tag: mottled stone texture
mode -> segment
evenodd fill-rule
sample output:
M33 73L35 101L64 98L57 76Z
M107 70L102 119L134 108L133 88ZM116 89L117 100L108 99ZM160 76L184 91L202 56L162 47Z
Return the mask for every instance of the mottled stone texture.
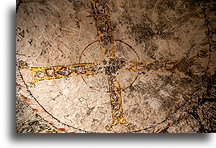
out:
M114 126L111 131L107 131L105 126L110 125L112 120L110 97L107 74L110 70L106 69L106 73L102 73L86 76L75 76L66 78L40 81L36 83L34 88L29 86L33 75L28 70L17 68L17 76L16 123L18 133L26 133L89 132L110 133L117 132L164 133L189 133L216 132L215 83L215 5L213 0L107 0L102 0L110 9L110 14L113 39L128 43L115 42L115 47L117 59L113 60L117 66L112 67L118 75L117 79L121 86L122 102L124 117L132 126L128 128L123 125ZM46 67L58 65L67 65L79 63L92 63L97 62L112 63L112 61L104 61L99 42L92 44L82 53L86 46L98 39L97 32L89 0L17 0L16 15L16 54L17 62L21 60L26 62L31 67ZM124 62L138 61L139 57L143 61L158 61L181 61L178 65L179 72L121 72L117 73L118 70L125 66ZM185 60L194 56L200 53L200 58L188 64Z

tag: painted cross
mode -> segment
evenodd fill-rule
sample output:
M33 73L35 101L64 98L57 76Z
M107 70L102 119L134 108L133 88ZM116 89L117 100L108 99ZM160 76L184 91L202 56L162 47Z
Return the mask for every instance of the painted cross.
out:
M107 3L97 2L94 0L90 0L92 11L92 15L95 20L95 24L97 31L98 40L94 41L88 45L83 50L80 56L78 64L43 67L29 67L27 63L23 61L19 61L18 64L19 68L30 70L33 76L32 87L38 81L63 78L75 76L81 76L86 83L85 78L84 80L83 75L95 75L99 73L104 73L108 76L108 81L110 101L112 112L111 111L112 119L112 123L104 128L108 131L112 131L113 126L120 125L124 125L129 129L133 129L133 125L125 119L122 104L121 88L120 84L117 80L118 72L138 72L137 76L134 80L131 85L133 84L140 73L145 72L186 72L189 66L198 58L206 57L206 51L201 51L195 56L187 59L183 59L174 61L144 61L140 60L139 56L136 51L133 47L121 40L116 40L113 38L112 31L110 16L110 10ZM89 47L95 43L99 43L102 54L103 54L104 60L100 62L96 63L81 63L81 58L83 54ZM138 61L131 61L127 62L124 60L116 56L115 43L118 42L124 44L132 50L136 54Z

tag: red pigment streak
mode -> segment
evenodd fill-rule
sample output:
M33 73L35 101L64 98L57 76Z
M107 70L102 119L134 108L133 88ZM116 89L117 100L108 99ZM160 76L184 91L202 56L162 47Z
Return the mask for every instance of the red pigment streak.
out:
M25 100L30 103L32 101L30 99L21 94L21 97Z
M160 128L155 132L156 133L160 131Z
M173 123L169 122L166 127L166 128L170 126L171 126L171 124Z
M33 111L38 112L40 111L36 108L32 108Z
M177 120L178 121L182 118L182 114L181 113Z
M67 130L64 128L57 128L57 130L63 131Z
M18 83L16 83L16 86L19 87L24 87Z
M47 122L48 124L53 125L55 124L52 122Z

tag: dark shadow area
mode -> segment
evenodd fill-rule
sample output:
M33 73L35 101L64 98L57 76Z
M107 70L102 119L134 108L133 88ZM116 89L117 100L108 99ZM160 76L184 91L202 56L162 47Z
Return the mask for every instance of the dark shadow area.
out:
M41 142L48 142L53 141L51 142L60 141L68 142L71 141L83 141L87 142L98 141L104 141L123 142L128 142L130 141L137 142L141 141L146 142L152 142L156 141L160 143L179 142L195 142L193 143L200 142L206 142L211 139L210 138L210 134L132 134L126 133L128 134L18 134L12 135L13 140L18 141L31 141L35 141L39 140Z
M9 130L10 130L8 135L13 139L15 139L16 127L16 11L15 7L11 7L8 11L8 17L9 15L8 24L11 25L7 28L9 28L8 33L9 33L8 43L9 51L6 53L8 54L7 61L9 67L8 69L9 77L8 81L9 85L6 86L10 87L6 89L9 97L9 105L7 108L7 112L9 113L8 118L9 122Z

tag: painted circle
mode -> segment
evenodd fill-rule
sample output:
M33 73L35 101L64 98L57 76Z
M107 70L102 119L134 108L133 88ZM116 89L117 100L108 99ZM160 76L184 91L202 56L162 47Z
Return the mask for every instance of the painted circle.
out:
M79 59L79 63L87 63L102 62L104 59L102 53L102 51L100 51L100 41L98 40L96 40L86 46L81 53ZM125 42L121 40L114 40L114 44L116 52L117 58L121 58L125 60L126 62L131 61L139 61L140 59L140 58L137 52L132 46ZM120 74L121 75L123 75L124 79L123 80L119 80L119 82L121 85L122 90L126 89L127 88L133 84L137 79L139 75L139 73L138 72L134 72L133 75L131 72L127 74L119 73L119 74L117 78L121 78ZM89 83L87 79L92 76L83 76L81 75L82 78L85 83L91 88L95 90L99 90L101 86L93 86ZM89 60L85 60L85 56L93 57L93 58ZM97 76L93 78L94 80L92 81L97 81ZM121 81L125 81L124 84L121 84ZM99 51L95 52L94 51L95 49ZM93 51L91 51L91 49L93 46ZM131 50L132 52L134 54L131 54ZM131 78L130 79L130 80L127 79ZM125 50L128 49L130 50ZM92 52L92 56L91 54ZM104 79L106 79L105 77ZM97 47L94 47L95 46ZM126 83L128 84L125 84Z

